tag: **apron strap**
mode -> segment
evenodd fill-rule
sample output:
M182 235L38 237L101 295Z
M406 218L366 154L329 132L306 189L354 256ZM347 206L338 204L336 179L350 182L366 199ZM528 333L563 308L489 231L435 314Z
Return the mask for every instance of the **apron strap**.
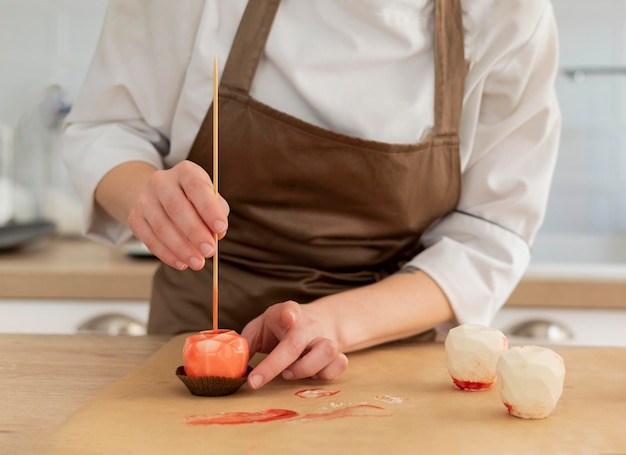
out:
M468 68L464 55L464 35L461 4L459 0L435 0L434 52L435 58L434 135L458 135L461 117L465 78ZM225 85L248 94L267 41L279 5L281 0L249 0L245 9L236 34L220 81Z
M464 58L464 33L460 0L435 0L435 13L434 42L435 64L434 129L435 135L453 135L458 134L462 109L464 90L464 82L468 67Z
M236 34L220 81L225 85L248 94L258 65L265 48L266 42L273 24L274 18L281 0L249 0L245 9Z

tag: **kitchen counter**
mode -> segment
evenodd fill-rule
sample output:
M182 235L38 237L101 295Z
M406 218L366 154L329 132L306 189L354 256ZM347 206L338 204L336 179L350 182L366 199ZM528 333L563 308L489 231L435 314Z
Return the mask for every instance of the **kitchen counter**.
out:
M0 335L0 396L4 407L0 417L0 446L3 452L18 455L36 453L86 454L91 453L126 453L143 454L202 453L213 445L222 453L345 453L347 446L356 453L379 454L386 448L395 453L568 453L626 453L623 381L626 377L626 349L582 349L554 348L564 356L567 372L563 395L554 413L545 420L528 421L508 416L495 388L481 393L455 391L446 369L442 343L398 342L349 355L350 365L344 376L333 382L306 380L291 382L279 378L255 393L245 386L229 398L201 398L192 396L173 373L173 366L179 363L183 337L167 338L140 337ZM263 416L280 411L288 414L285 420L232 425L202 425L205 416Z
M565 277L548 277L525 276L509 298L506 305L508 307L555 308L573 308L594 310L603 309L626 310L626 279L597 278L597 279Z
M152 276L159 263L157 259L150 257L128 257L122 248L113 248L80 238L53 237L39 242L29 248L0 252L0 298L89 299L104 299L149 300ZM592 276L570 273L563 275L544 273L538 267L532 266L509 299L506 305L512 307L615 309L626 309L626 275L610 271Z
M0 298L49 299L142 300L147 301L150 293L152 276L159 263L156 259L149 257L136 258L127 256L122 248L115 248L99 244L82 238L70 237L51 237L37 242L30 246L13 250L0 252Z
M107 385L121 378L163 345L168 338L151 336L137 337L112 337L100 335L15 335L0 334L0 401L2 408L0 415L0 452L4 454L21 455L50 452L38 449L37 444L43 444L58 426L75 411Z

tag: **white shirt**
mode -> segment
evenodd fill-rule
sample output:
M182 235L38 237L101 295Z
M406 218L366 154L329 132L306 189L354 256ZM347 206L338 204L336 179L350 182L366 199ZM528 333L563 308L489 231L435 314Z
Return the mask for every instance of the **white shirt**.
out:
M422 236L426 249L410 262L433 278L449 298L458 323L489 323L521 278L530 260L530 247L543 218L557 152L560 129L560 116L554 88L558 56L557 34L552 8L548 0L464 0L465 54L471 64L465 86L461 131L462 194L457 210L430 227ZM221 72L247 0L111 0L98 47L81 93L70 114L64 140L65 160L84 201L87 235L102 241L118 243L131 236L127 227L111 218L92 202L95 188L104 174L124 161L141 160L165 169L185 159L212 99L213 55L217 55ZM283 0L279 9L250 93L258 100L318 126L366 139L397 143L420 142L433 129L433 76L432 0Z

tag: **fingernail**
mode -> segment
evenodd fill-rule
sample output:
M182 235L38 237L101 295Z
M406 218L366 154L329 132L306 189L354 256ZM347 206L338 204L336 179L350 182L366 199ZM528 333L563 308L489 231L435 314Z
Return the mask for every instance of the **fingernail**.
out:
M189 262L190 266L194 269L199 269L202 265L202 261L196 257L194 256L189 259Z
M248 378L249 383L253 389L257 389L261 384L263 381L263 377L260 375L253 375Z
M288 313L290 320L291 318L291 322L295 322L297 318L297 313L295 310L291 309L287 311L287 315Z
M283 371L282 375L285 380L290 380L294 378L294 373L288 370L284 370L286 371Z
M210 257L213 253L214 251L213 246L207 243L202 243L200 246L200 251L203 255L205 257Z
M177 269L182 271L186 269L188 265L180 261L177 261L175 264L175 265Z
M213 226L214 232L219 233L220 233L226 230L226 223L220 220L216 221Z

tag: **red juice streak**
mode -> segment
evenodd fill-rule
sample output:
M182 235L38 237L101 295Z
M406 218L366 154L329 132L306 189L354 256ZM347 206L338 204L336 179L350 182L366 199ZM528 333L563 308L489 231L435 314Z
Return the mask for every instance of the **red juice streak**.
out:
M331 420L350 417L388 417L392 414L385 412L384 408L377 406L366 404L347 407L324 413L311 413L300 417L298 413L294 411L281 409L269 409L257 412L231 412L212 415L200 416L190 416L186 418L187 425L235 425L242 424L259 423L291 419L290 421L307 422L319 420Z
M295 395L301 398L318 398L332 396L337 394L341 391L338 390L334 391L326 391L320 388L316 388L312 389L307 389L301 390L295 393Z
M509 414L511 415L513 414L515 410L513 405L509 403L504 402L504 405L507 409Z
M351 406L324 413L317 413L307 414L294 420L300 421L329 420L351 417L388 417L392 415L385 412L384 408L378 406L366 404L362 404L360 405Z
M298 416L298 413L294 411L281 409L266 409L266 410L255 412L233 412L221 413L213 415L203 416L190 416L186 418L187 425L233 425L255 423L269 422L279 420L289 419Z
M466 381L460 380L453 378L454 383L456 387L462 390L484 390L488 389L493 385L493 381L491 382L478 382Z

